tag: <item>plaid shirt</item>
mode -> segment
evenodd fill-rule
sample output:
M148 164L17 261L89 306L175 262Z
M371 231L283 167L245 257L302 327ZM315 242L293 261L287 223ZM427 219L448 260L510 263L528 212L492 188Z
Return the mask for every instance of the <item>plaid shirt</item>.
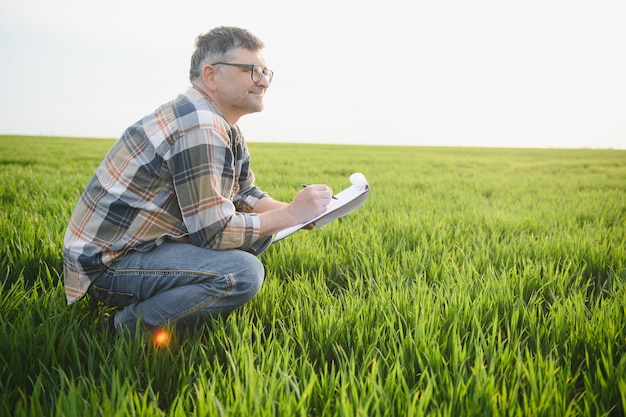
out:
M249 166L250 158L245 142L237 126L231 126L221 115L218 109L196 89L190 87L187 91L128 128L108 153L84 191L71 217L64 241L64 281L68 305L84 296L90 284L111 264L120 259L131 249L146 250L168 239L189 242L201 247L223 249L247 247L259 239L260 223L257 215L250 212L258 201L266 195L254 185L254 176Z

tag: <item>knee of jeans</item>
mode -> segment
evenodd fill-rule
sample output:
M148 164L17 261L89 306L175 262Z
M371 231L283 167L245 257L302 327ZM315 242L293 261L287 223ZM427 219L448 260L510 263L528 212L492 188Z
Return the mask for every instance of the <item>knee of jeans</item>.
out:
M263 284L265 271L263 265L256 256L250 255L246 253L247 256L244 257L245 261L242 261L242 268L238 275L235 278L238 291L242 296L246 296L250 299L257 294Z

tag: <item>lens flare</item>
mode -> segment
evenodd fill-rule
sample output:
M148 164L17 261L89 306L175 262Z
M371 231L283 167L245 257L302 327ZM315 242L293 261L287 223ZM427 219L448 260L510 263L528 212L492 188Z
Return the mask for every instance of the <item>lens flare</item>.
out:
M169 342L170 340L170 336L169 332L164 329L157 329L153 334L153 338L154 344L160 347L166 346Z

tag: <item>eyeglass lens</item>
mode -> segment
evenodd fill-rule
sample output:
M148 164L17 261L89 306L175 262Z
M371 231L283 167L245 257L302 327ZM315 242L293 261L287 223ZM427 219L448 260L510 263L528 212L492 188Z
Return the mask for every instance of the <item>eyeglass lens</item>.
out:
M254 65L253 70L253 79L255 82L259 82L264 74L265 74L266 77L269 83L271 83L273 76L273 71L266 69L265 70L261 67L257 65Z

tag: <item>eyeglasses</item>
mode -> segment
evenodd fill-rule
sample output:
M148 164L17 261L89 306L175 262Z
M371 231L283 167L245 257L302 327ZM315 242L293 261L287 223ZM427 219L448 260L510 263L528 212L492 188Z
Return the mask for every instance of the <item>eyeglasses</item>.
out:
M242 64L234 63L218 62L211 65L225 65L242 68L246 68L250 70L251 78L255 83L261 81L263 74L267 79L269 84L271 84L273 77L273 71L267 68L262 68L261 66L254 64Z

